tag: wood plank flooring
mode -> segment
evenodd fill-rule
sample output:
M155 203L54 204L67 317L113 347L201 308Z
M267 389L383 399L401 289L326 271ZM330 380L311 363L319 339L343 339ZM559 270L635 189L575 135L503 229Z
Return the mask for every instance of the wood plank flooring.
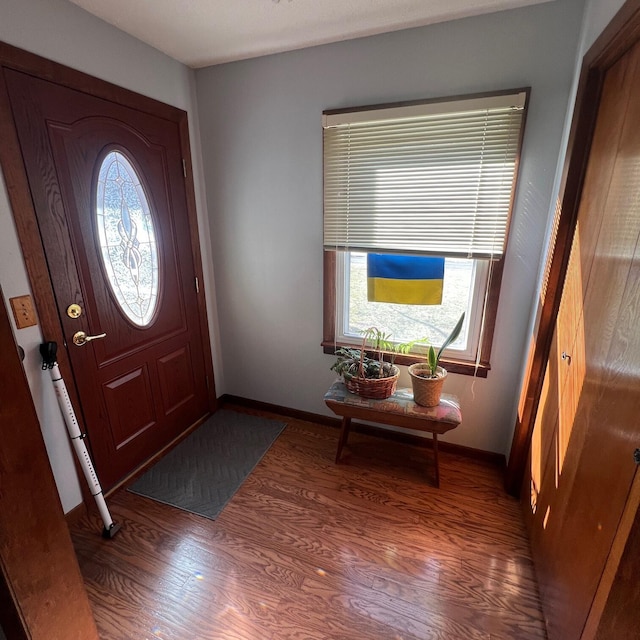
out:
M433 488L429 450L353 433L340 465L333 464L339 430L258 412L287 422L286 429L215 522L121 490L108 499L113 518L123 526L113 541L101 540L99 518L87 515L72 527L72 537L102 640L529 640L546 639L530 553L518 502L503 493L501 471L487 463L441 452L441 489Z

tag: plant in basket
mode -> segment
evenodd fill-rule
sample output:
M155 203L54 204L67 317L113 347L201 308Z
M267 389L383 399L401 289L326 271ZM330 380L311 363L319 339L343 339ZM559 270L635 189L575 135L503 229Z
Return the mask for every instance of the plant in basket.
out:
M393 358L398 353L406 353L415 342L397 345L392 342L390 334L384 333L374 326L362 331L363 337L361 349L342 347L336 351L337 359L331 368L342 377L348 390L365 398L383 399L392 395L395 390L400 371L394 363L385 361L384 354L390 352Z
M444 349L457 339L462 329L466 313L463 313L451 332L437 352L433 346L428 347L427 361L410 365L408 369L412 382L414 399L417 404L428 407L438 406L440 400L442 387L447 376L447 371L439 365L440 358Z

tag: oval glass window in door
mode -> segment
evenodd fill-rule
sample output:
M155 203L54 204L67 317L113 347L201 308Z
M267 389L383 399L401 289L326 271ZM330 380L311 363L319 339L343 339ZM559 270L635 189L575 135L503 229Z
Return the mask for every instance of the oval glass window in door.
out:
M101 257L110 287L120 307L128 319L136 325L142 327L149 325L153 318L157 306L159 285L158 248L152 213L138 173L123 151L113 150L104 157L99 169L96 190L96 208L95 212Z

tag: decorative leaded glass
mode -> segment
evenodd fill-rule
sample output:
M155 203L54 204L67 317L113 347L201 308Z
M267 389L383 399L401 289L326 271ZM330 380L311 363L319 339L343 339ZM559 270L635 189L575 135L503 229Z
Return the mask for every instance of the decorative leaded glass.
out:
M131 321L141 327L148 325L152 319L158 302L158 249L152 213L139 176L132 164L122 151L110 151L103 160L99 170L96 194L96 218L101 256L111 289L122 310Z

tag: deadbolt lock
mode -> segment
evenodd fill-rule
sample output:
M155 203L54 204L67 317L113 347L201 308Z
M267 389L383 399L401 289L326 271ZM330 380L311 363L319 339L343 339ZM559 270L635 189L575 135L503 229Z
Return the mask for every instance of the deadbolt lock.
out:
M82 309L79 305L74 303L68 306L66 311L67 315L71 318L79 318L82 314Z

